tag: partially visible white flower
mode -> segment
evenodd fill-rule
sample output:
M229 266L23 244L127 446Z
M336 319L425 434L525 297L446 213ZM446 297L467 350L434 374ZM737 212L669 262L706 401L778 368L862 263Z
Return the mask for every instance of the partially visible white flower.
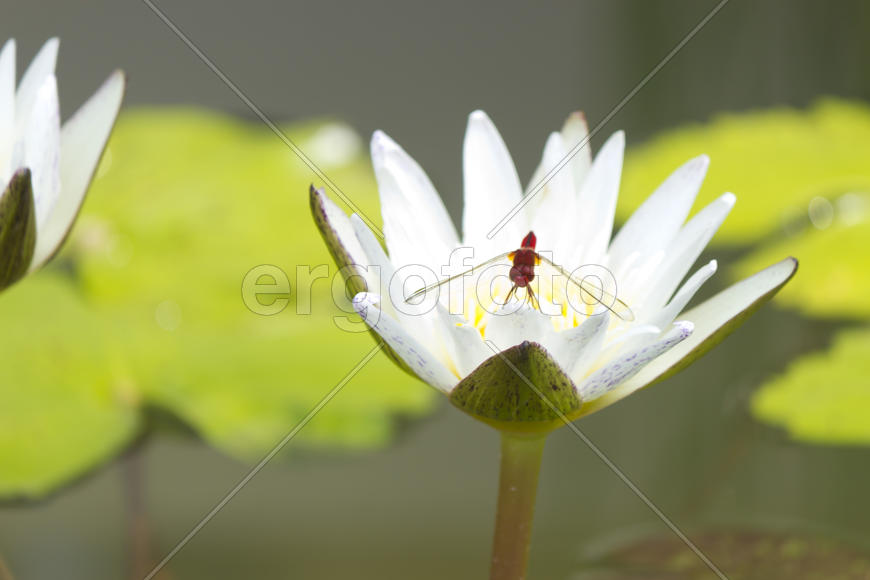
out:
M40 267L56 253L72 226L94 173L120 108L125 80L122 71L115 71L88 101L61 126L55 66L59 41L55 37L46 42L29 66L16 87L16 45L14 39L7 40L0 53L0 182L3 188L0 210L0 289Z
M713 260L682 281L736 201L734 194L726 193L686 221L709 165L706 155L692 159L674 172L613 236L614 216L621 175L625 140L622 131L611 136L593 161L587 147L578 152L491 240L487 235L499 219L522 201L524 192L505 144L489 118L479 110L470 115L464 143L464 208L461 241L434 187L419 165L384 133L376 132L372 140L372 156L380 193L387 255L359 216L348 217L319 190L312 189L315 218L340 265L355 264L369 291L357 293L353 305L369 326L384 340L394 358L405 368L444 393L460 408L504 429L512 422L544 423L550 428L559 423L549 407L527 393L517 369L538 386L564 415L572 419L598 410L685 366L717 342L792 277L797 264L793 259L784 260L689 310L683 309L718 266ZM630 306L634 318L626 321L600 308L562 308L556 290L540 295L541 311L513 301L494 311L510 290L510 283L493 284L493 279L477 273L463 283L442 286L439 302L426 313L409 313L397 289L414 283L408 265L422 264L440 277L456 247L473 248L473 264L515 248L531 229L537 234L539 250L551 250L553 260L570 271L585 264L602 265L615 277L619 298ZM540 164L525 193L562 162L575 145L587 137L586 120L579 114L570 117L561 131L549 135ZM493 288L495 300L481 299L475 288ZM368 265L378 265L379 277L374 276ZM456 313L455 300L464 306ZM492 344L502 351L494 356Z

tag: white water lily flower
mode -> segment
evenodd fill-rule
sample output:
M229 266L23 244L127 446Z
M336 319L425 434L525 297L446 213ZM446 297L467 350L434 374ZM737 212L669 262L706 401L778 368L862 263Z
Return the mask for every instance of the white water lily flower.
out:
M94 173L118 113L124 90L124 74L120 71L114 72L88 101L61 126L55 66L60 41L54 38L46 42L26 70L16 88L16 43L9 39L0 52L0 181L4 189L0 207L0 288L7 286L22 276L40 267L56 253L72 226Z
M611 136L593 161L585 146L490 240L487 235L499 219L522 201L524 193L507 148L488 116L478 110L470 115L464 143L464 209L460 239L436 190L419 165L387 135L377 131L372 140L372 156L381 198L386 254L369 228L356 214L349 218L319 190L312 189L312 209L322 233L339 265L351 264L359 292L353 300L355 309L389 347L389 353L399 364L445 394L460 408L502 429L520 421L551 428L566 417L572 419L596 411L687 365L737 326L742 319L772 295L792 276L798 263L791 257L733 286L690 310L683 309L718 266L714 260L684 278L736 201L728 192L686 221L707 169L707 156L696 157L677 169L612 237L625 143L622 131ZM476 272L458 284L443 284L428 310L415 311L403 298L402 288L422 285L414 265L426 266L437 280L456 273L443 271L456 247L474 250L469 266L518 247L525 234L534 230L541 250L552 251L552 260L569 271L593 263L613 275L619 297L634 315L621 318L600 307L564 308L556 285L539 292L540 310L518 300L503 304L512 284ZM584 116L576 114L547 139L540 167L530 182L530 190L588 136ZM534 396L526 392L529 380L537 386ZM484 298L474 289L485 287ZM542 405L543 392L550 402Z

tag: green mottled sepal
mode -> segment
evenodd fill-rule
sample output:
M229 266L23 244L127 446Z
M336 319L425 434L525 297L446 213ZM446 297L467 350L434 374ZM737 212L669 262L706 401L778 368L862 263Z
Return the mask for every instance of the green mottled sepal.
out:
M313 218L330 254L341 271L345 276L345 280L352 295L367 291L367 287L363 278L359 276L351 276L349 266L355 265L356 261L349 250L344 246L334 225L330 222L325 197L325 193L322 188L318 189L312 184L309 191L310 195L310 206Z
M4 289L16 282L27 272L33 256L36 240L35 209L30 169L21 169L14 174L0 200L0 289Z
M490 357L458 384L449 395L451 403L468 414L500 430L525 433L546 433L578 417L581 406L581 402L574 384L542 346L536 343L526 341Z

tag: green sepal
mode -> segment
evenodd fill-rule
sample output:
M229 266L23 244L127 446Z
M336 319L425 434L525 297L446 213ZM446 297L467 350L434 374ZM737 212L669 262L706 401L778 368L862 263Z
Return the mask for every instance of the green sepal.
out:
M364 279L360 276L354 276L350 274L351 266L355 263L351 255L341 242L340 237L330 222L324 205L325 191L321 188L317 188L312 184L309 190L309 199L311 212L315 223L328 250L343 276L347 286L354 295L368 291ZM377 343L383 343L383 352L398 366L403 370L413 376L419 378L417 374L391 349L375 331L369 328L369 333Z
M309 191L310 195L310 206L313 218L330 254L344 276L347 286L351 290L353 295L367 291L364 279L359 276L348 276L348 267L355 263L351 255L342 244L336 231L330 223L322 200L325 193L322 188L318 189L312 184Z
M549 432L578 417L582 405L575 385L543 347L536 343L526 341L489 358L462 380L450 393L449 400L455 406L470 415L502 431L533 434Z
M5 289L23 277L28 270L34 253L36 237L35 209L30 170L25 168L15 172L0 200L0 289Z

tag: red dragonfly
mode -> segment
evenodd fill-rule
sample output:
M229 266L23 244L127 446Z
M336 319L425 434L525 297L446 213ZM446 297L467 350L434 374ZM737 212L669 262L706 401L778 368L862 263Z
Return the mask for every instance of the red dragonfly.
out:
M436 288L468 275L485 267L506 259L512 263L508 276L512 285L505 300L505 304L511 300L520 288L525 289L533 307L540 310L540 304L531 284L536 276L535 268L543 263L557 271L566 281L579 289L584 297L589 297L593 303L600 304L622 319L628 321L634 320L634 315L628 305L619 299L585 278L581 279L571 275L560 266L538 253L535 248L537 240L534 232L530 231L523 239L519 249L501 254L487 260L462 273L450 277L416 291L406 298L406 303Z

